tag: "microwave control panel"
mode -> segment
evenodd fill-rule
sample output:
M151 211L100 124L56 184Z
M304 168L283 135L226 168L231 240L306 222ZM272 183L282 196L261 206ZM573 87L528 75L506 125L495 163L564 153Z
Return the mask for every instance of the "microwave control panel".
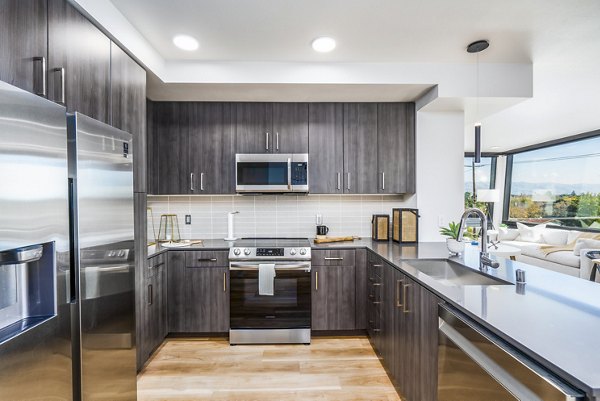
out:
M308 185L308 180L307 163L305 162L292 162L291 169L291 185Z

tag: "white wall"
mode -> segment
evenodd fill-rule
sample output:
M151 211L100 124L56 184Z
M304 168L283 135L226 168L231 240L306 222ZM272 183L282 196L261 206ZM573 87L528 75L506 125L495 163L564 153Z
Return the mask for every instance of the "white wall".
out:
M464 172L463 168L464 158L464 117L462 112L428 112L418 111L417 116L416 140L417 146L417 205L421 216L419 224L419 241L442 241L445 239L438 233L440 225L446 225L451 221L459 221L464 207Z

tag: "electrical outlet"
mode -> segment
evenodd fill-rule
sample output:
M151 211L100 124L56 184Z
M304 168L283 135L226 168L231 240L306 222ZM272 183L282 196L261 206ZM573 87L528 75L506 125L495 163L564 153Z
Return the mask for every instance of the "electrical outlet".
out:
M191 225L191 215L185 215L185 224L187 225Z
M445 220L443 215L439 215L438 218L438 226L440 227L444 227L445 225Z

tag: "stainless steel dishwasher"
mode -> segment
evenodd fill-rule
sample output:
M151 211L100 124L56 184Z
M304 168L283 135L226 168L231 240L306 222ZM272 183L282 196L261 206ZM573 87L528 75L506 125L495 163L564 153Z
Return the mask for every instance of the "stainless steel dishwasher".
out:
M571 401L584 400L585 396L582 392L572 387L514 348L492 333L473 322L457 310L447 305L439 305L438 387L438 401L511 401L515 400L530 401Z

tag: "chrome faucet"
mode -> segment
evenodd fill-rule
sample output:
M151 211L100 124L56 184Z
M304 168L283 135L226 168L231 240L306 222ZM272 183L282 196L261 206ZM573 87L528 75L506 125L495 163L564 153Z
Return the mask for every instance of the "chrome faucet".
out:
M487 223L487 217L484 212L477 208L471 208L464 211L462 216L459 228L459 232L457 240L462 242L463 238L463 233L467 218L474 214L480 219L481 223L481 237L480 266L480 270L484 270L484 268L488 266L494 268L499 268L499 263L491 259L488 250Z

